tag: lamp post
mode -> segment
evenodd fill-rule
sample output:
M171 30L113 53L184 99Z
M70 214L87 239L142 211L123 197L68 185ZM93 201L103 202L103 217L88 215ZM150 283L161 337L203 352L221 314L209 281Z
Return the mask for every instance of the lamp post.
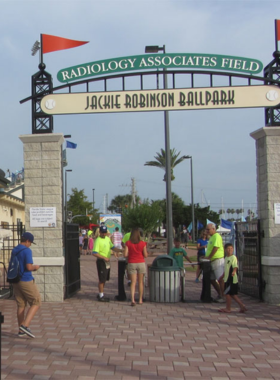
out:
M191 177L191 194L192 212L192 240L194 243L195 239L195 224L194 209L194 205L193 188L193 169L192 160L192 156L186 155L188 156L183 156L184 159L190 159Z
M67 213L67 172L72 172L72 170L65 170L65 219L66 225L68 220Z
M166 177L166 213L167 247L167 253L169 253L173 247L173 227L172 204L171 181L171 168L170 145L169 120L169 112L164 110L165 141L165 145L166 163L165 169L166 173L165 179ZM165 55L165 44L163 47L155 46L145 46L145 53L156 53L162 50ZM167 89L168 86L167 81L167 76L166 69L164 69L164 89Z

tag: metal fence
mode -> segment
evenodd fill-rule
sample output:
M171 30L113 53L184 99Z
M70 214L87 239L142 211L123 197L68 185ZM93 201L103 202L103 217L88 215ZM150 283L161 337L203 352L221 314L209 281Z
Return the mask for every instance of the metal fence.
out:
M79 224L68 224L68 222L65 226L65 298L71 297L75 293L80 290L81 286L80 271L80 263L79 240Z
M2 230L1 236L10 235L7 237L0 237L0 298L8 297L12 295L12 287L7 281L7 270L11 255L12 249L20 243L21 237L25 230L25 226L21 223L16 224L7 224ZM7 232L7 234L4 233Z
M258 298L262 301L262 284L261 261L260 238L261 240L260 229L260 225L259 221L253 221L249 222L240 222L236 223L236 251L239 264L239 282L240 292Z

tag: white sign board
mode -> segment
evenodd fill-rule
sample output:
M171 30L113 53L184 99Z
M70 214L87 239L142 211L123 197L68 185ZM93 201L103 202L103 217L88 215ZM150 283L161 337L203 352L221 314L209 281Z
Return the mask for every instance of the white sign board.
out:
M51 227L56 227L56 207L31 207L30 210L30 227L48 227L53 228Z
M280 203L274 203L274 214L275 224L280 224Z
M58 114L108 113L113 112L132 112L172 110L189 110L231 108L240 108L273 107L278 106L280 99L280 87L272 85L269 86L265 85L258 86L254 85L251 86L239 86L196 88L130 91L102 92L86 93L52 94L44 96L41 101L41 108L44 113L53 115Z

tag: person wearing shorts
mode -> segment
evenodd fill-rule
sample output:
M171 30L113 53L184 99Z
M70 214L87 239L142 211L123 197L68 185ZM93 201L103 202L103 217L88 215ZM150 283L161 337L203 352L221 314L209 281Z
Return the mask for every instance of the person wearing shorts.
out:
M110 264L111 250L117 253L122 251L122 249L116 248L113 244L110 239L107 235L107 227L103 225L100 228L100 235L95 241L92 254L97 258L96 263L99 281L98 286L99 293L97 297L98 301L103 302L109 302L111 299L104 297L104 290L105 284L110 278Z
M145 259L148 255L146 246L146 242L142 241L141 238L140 230L141 229L137 228L132 229L130 237L128 241L126 241L125 246L124 256L128 258L128 264L127 268L131 281L130 289L131 293L131 306L136 306L135 297L135 291L137 279L138 277L139 301L139 305L143 305L144 279L144 275L146 272L146 268Z
M206 256L211 262L211 283L217 292L218 294L216 301L221 303L225 302L224 295L224 279L223 281L224 273L224 250L222 238L219 233L217 233L215 225L213 223L209 223L206 228L206 231L210 236L207 247Z
M32 252L30 248L31 244L34 244L34 237L30 232L25 232L21 238L21 243L13 249L12 254L17 254L17 256L19 261L21 278L19 282L13 284L13 290L17 306L17 316L19 329L18 336L23 337L30 336L28 337L36 338L29 328L31 322L34 316L35 316L41 305L41 297L32 275L32 271L36 271L41 267L38 265L34 265L33 262ZM25 309L28 303L30 307L25 317Z
M224 248L226 255L225 261L224 276L225 288L224 292L226 296L226 307L217 311L224 313L231 313L231 307L232 299L238 304L240 308L239 312L244 314L247 310L246 306L243 303L238 296L238 277L237 273L238 269L238 263L237 259L235 255L233 255L234 249L233 245L231 243L227 243Z

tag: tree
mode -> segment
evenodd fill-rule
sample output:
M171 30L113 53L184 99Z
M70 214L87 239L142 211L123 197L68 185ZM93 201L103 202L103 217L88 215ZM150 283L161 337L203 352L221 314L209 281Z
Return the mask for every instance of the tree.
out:
M228 208L226 211L228 215L228 220L229 218L229 214L231 214L231 209Z
M237 215L239 220L239 214L241 213L241 209L236 209L235 212Z
M114 197L111 201L110 205L108 208L108 210L112 212L119 213L126 208L130 208L132 204L132 196L131 194L128 194L124 195L118 195ZM138 196L136 196L136 203L137 205L140 201L140 197Z
M221 215L225 214L225 210L224 209L220 209L218 213L220 215Z
M67 202L67 210L72 212L72 216L81 215L85 216L81 217L74 218L73 222L82 225L86 225L90 223L90 222L95 223L97 223L99 219L99 214L96 212L99 210L95 209L93 210L92 202L91 202L87 200L87 196L84 194L84 190L78 190L77 188L73 188L71 189L72 193L68 201ZM89 214L93 216L91 218L84 215L90 215Z
M192 205L185 205L184 201L175 193L172 192L172 199L173 221L173 225L176 230L181 226L184 225L188 226L192 221ZM195 224L198 220L206 227L207 218L212 221L218 225L219 221L219 214L211 210L210 211L210 206L202 207L198 204L194 204ZM159 204L162 210L163 214L163 220L162 218L163 223L166 223L166 200L164 199L162 200L157 200L152 202Z
M122 228L126 231L128 231L135 227L139 227L143 229L144 235L150 237L151 233L157 229L161 224L163 215L161 207L158 203L154 202L150 203L146 200L145 203L136 205L136 207L132 208L128 208L123 211L122 218Z
M152 166L160 168L164 170L165 172L166 168L166 153L164 149L161 149L161 153L156 152L156 156L153 157L157 160L155 161L148 161L143 165L148 166ZM180 163L184 160L184 156L178 158L181 152L176 153L176 149L172 148L174 149L170 149L171 172L171 181L175 179L175 175L174 177L173 172L174 167ZM166 172L163 180L166 181Z

